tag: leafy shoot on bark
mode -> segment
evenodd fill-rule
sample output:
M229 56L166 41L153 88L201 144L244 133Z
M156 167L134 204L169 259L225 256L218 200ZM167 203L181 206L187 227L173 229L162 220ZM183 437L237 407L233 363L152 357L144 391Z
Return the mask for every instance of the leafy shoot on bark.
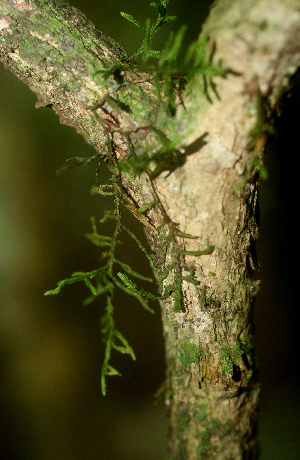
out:
M87 158L77 157L68 160L68 164L57 172L61 173L73 167L98 160L97 174L102 161L106 162L112 173L109 183L93 188L92 193L114 196L115 209L104 213L100 224L112 219L115 223L115 229L112 236L100 235L92 218L92 233L85 235L93 244L100 248L103 265L96 269L88 272L77 271L68 278L60 281L55 289L47 291L44 295L57 295L66 284L84 282L91 294L83 304L88 305L101 295L106 298L101 324L101 330L105 345L105 355L101 373L102 394L106 395L106 376L121 375L111 364L113 350L135 357L133 350L124 336L116 327L114 317L114 296L116 288L137 299L144 309L152 313L152 308L148 305L149 299L165 299L172 295L175 312L184 310L182 295L182 282L199 285L192 266L187 276L182 274L182 262L185 255L194 256L209 254L215 249L210 245L201 251L185 251L179 248L177 238L196 238L191 235L182 233L168 217L157 197L154 180L163 173L170 174L185 163L187 156L197 152L205 143L206 132L190 145L183 144L190 131L188 126L192 126L191 117L184 104L184 98L193 92L193 83L197 82L197 92L201 87L198 76L202 82L202 91L207 100L212 101L212 94L217 95L216 86L212 79L216 76L225 76L227 71L221 64L213 64L213 53L208 52L208 39L202 36L188 47L184 56L180 59L180 51L186 29L183 25L176 34L171 33L167 42L160 52L152 49L152 39L163 24L174 21L177 17L166 14L169 0L162 0L150 4L159 14L153 25L149 19L144 27L128 13L120 13L123 17L141 29L145 34L142 44L130 59L97 72L93 77L96 83L99 75L109 89L109 93L92 107L96 117L103 126L106 139L99 152ZM161 295L154 295L136 284L132 277L148 282L153 280L138 273L116 256L122 232L126 232L137 244L146 256L152 267L158 270L158 283ZM121 221L121 204L125 204L142 223L148 223L147 214L153 207L158 206L163 216L160 235L157 241L156 261L134 234ZM121 175L136 176L145 173L149 176L153 191L153 200L140 208L133 209L133 203L127 204L120 182ZM143 87L144 81L127 80L128 73L140 73L151 82L153 90L150 95ZM118 152L120 140L128 147L128 153ZM140 64L133 62L135 58L140 58ZM151 58L155 58L156 62L152 63ZM170 256L167 262L167 252Z

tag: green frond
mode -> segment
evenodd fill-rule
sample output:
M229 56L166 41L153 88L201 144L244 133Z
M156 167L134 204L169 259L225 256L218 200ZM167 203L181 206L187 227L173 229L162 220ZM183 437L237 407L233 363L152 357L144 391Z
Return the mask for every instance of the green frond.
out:
M103 216L99 221L99 223L103 224L104 223L108 220L110 219L114 220L118 220L118 216L116 214L114 210L105 210ZM115 192L114 190L114 194L115 196Z
M175 16L169 16L168 17L166 8L168 3L168 1L161 1L160 3L154 2L151 3L150 6L156 9L158 13L158 17L155 24L153 26L151 31L152 35L152 36L158 31L161 26L165 23L171 22L177 19L177 17Z
M166 7L169 2L168 1L166 2L161 1L160 3L155 2L151 2L150 5L150 6L154 8L158 11L159 15L163 16L164 15L166 11Z
M153 281L151 278L147 277L144 276L134 270L127 264L119 260L115 259L115 263L120 265L128 274L145 281L150 282L152 283Z
M128 278L126 274L119 272L117 274L124 284L127 287L131 290L140 295L147 298L157 300L161 299L161 296L157 296L150 293L139 287Z
M86 233L86 237L95 245L99 247L111 247L113 243L113 238L111 237L99 234L96 227L95 219L92 216L91 220L93 233ZM112 218L116 218L112 211L106 211L105 210L103 218L99 221L102 223L106 221L107 219ZM116 241L120 244L122 242L118 241Z
M98 295L97 294L97 292L95 288L92 284L90 280L88 278L84 277L83 280L86 285L91 291L94 296Z
M144 309L150 313L155 314L155 312L148 304L148 300L144 298L141 294L133 290L120 282L116 279L114 279L114 281L117 287L118 287L125 292L138 300L138 301Z
M133 18L133 16L129 14L124 12L120 12L120 15L126 19L130 22L131 22L136 25L136 26L144 31L146 31L146 28L140 24L137 20Z
M122 353L123 354L129 354L133 360L136 360L136 357L132 348L129 344L126 338L117 330L115 330L114 333L115 338L119 340L122 344L122 346L118 345L114 342L113 343L113 348Z
M96 295L95 289L90 282L91 279L95 278L99 271L100 270L93 270L95 271L87 272L75 272L72 274L72 278L69 278L61 281L57 283L57 288L48 291L44 294L45 296L52 295L57 295L62 289L65 285L74 283L84 281L94 295Z
M133 239L150 260L152 260L146 249L132 232L120 222L120 209L119 211L120 200L118 195L120 192L116 180L111 180L114 187L116 209L112 211L106 211L99 223L104 223L111 218L117 223L112 237L102 235L98 232L95 219L91 217L92 232L86 235L89 240L95 245L100 248L107 247L109 251L102 251L102 258L106 259L105 264L98 269L88 272L77 271L73 273L71 278L66 279L59 282L56 289L46 292L45 295L58 294L66 284L72 284L76 282L84 282L91 292L91 295L84 302L84 306L88 305L101 295L106 295L106 305L104 313L101 320L101 332L105 346L105 354L101 372L101 386L103 395L106 395L106 376L121 375L110 363L112 356L112 351L130 355L133 360L136 359L134 351L122 333L115 327L114 316L113 296L115 288L121 289L129 295L137 299L144 309L154 314L154 311L148 306L148 299L159 299L160 297L152 294L139 287L128 278L124 273L118 274L122 282L114 275L115 266L119 266L129 275L148 282L152 282L151 278L144 276L133 269L127 264L117 259L115 255L118 244L120 243L119 236L122 230L126 231Z
M110 247L112 243L112 238L107 236L102 235L95 233L91 233L93 234L86 234L85 236L95 245L101 247Z
M147 250L142 244L133 232L130 231L127 227L122 224L121 225L122 227L132 239L136 242L139 247L144 253L149 261L150 261L151 267L153 267L153 259L152 257Z
M105 373L105 375L109 375L110 376L114 375L121 376L121 373L114 368L110 365L107 365Z
M183 38L187 28L184 24L180 29L175 36L171 31L171 33L167 42L165 46L161 52L160 58L158 62L158 67L162 67L167 61L171 62L176 60L178 56L179 51L180 51Z
M145 37L142 44L138 50L131 56L131 59L135 59L142 55L142 61L144 64L148 61L149 57L160 58L160 52L151 49L151 41L154 36L162 26L163 24L171 22L178 18L175 16L171 16L167 15L167 9L166 9L168 2L167 0L162 1L149 3L151 7L155 8L158 13L157 19L155 23L151 25L151 20L149 19L146 20L146 27L140 24L131 14L120 12L121 16L123 17L145 32Z
M61 175L63 173L76 166L80 166L80 165L84 164L88 165L89 164L95 160L100 158L100 163L102 159L105 155L105 150L106 152L108 146L108 142L105 142L103 145L101 150L94 155L93 155L89 157L77 157L71 158L66 160L66 165L60 168L56 171L57 175Z

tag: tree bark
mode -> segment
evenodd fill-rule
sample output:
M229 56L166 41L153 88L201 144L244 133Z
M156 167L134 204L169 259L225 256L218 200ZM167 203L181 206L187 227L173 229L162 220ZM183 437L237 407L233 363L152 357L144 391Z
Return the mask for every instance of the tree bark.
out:
M137 178L121 177L125 202L136 216L136 209L155 201L156 205L142 218L156 262L156 274L161 284L163 299L161 306L166 348L167 369L164 396L169 418L169 457L178 460L215 459L223 460L254 459L258 451L256 430L259 390L254 353L252 315L253 300L259 286L251 278L256 267L255 244L258 234L258 185L263 153L274 114L280 109L280 98L300 63L300 3L295 0L222 0L216 2L203 28L203 33L209 36L214 61L222 60L226 68L230 69L225 78L216 79L218 97L211 91L212 104L200 95L197 110L190 99L184 101L185 106L193 111L193 130L182 147L187 154L184 163L167 177L165 172L152 179L146 173ZM157 104L151 76L130 70L130 61L121 47L96 29L81 13L66 2L57 0L43 1L6 0L0 2L0 56L5 65L27 84L38 95L38 105L52 105L62 123L73 125L100 154L107 139L108 131L112 132L116 161L127 155L126 124L134 125L136 132L141 129L151 146L151 137L140 122L138 127L127 117L125 121L100 110L99 102L109 95L116 84L116 75L111 75L106 82L100 77L100 71L118 63L129 65L122 75L123 87L142 87L148 96L147 103ZM110 128L117 118L118 128ZM202 143L204 132L206 145Z

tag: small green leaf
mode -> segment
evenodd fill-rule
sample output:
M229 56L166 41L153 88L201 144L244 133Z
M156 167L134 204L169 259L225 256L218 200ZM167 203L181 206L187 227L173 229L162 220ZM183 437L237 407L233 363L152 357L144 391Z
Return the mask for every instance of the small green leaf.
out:
M152 209L157 203L156 201L151 201L153 202L148 203L141 207L137 209L138 214L141 214L147 211Z
M161 52L159 51L151 50L150 53L150 57L152 57L158 59L160 58Z
M151 266L153 266L153 259L151 255L149 254L147 250L139 240L134 233L130 231L127 227L122 224L121 225L122 229L124 229L133 240L137 243L139 247L144 253L150 262Z
M106 364L102 366L101 379L101 387L102 395L105 396L106 394L106 375L111 376L115 375L120 376L122 374L110 365L108 364Z
M118 218L113 210L105 210L104 213L103 217L99 221L101 224L106 222L109 219L117 220ZM115 192L114 193L115 195Z
M97 296L97 292L95 288L92 284L88 278L84 278L84 281L86 285L91 291L94 296Z
M109 247L112 245L112 241L113 241L111 237L102 235L96 233L88 234L88 232L85 236L95 245L99 247Z
M114 368L110 365L107 365L106 371L105 374L108 375L113 376L111 375L116 375L121 376L121 373Z
M154 8L161 14L163 14L164 10L163 11L164 5L161 4L163 3L152 2L151 1L150 6Z
M114 282L116 285L118 287L128 294L136 298L140 303L144 309L153 314L155 313L154 310L149 307L148 302L145 298L144 298L138 293L120 282L116 279L114 277Z
M176 20L177 20L177 16L165 16L164 18L164 22L172 22Z
M61 281L57 283L57 287L56 289L47 291L44 295L55 295L59 293L63 287L67 284L72 284L76 282L84 281L92 279L99 273L102 271L98 269L99 270L94 270L90 272L83 272L79 271L72 274L72 278L66 279Z
M102 294L107 293L109 289L109 285L108 284L104 286L97 284L97 286L96 295L99 296ZM95 301L95 295L93 294L86 298L82 303L83 306L85 307L91 304L91 303Z
M136 357L134 352L132 348L129 344L125 337L117 330L115 330L114 333L115 337L124 345L122 346L118 345L114 343L112 344L113 348L120 352L124 354L128 354L133 358L131 359L136 360Z
M166 8L169 2L169 0L160 0L160 4L156 2L153 2L149 5L152 7L156 8L157 5L160 9L161 6L165 8Z
M140 24L137 20L133 18L133 16L129 14L124 12L120 12L120 15L124 17L126 19L131 22L144 31L146 31L146 28Z
M144 297L152 299L159 300L161 299L161 296L157 296L150 293L139 287L128 278L127 275L124 274L120 272L117 273L117 274L124 284L127 287L138 294Z
M134 270L127 264L126 264L123 262L116 259L115 258L115 263L118 263L128 274L145 281L151 282L152 284L153 280L151 278L147 277L144 276Z
M165 46L161 52L161 55L158 64L161 68L163 66L166 61L175 61L178 55L185 32L187 28L186 26L182 26L174 38L174 35L171 31L168 41Z
M77 277L79 278L72 278L63 280L57 283L57 288L48 291L43 294L46 296L51 295L55 295L59 293L66 284L72 284L83 279L82 277Z
M142 53L142 62L145 64L149 58L150 57L151 49L151 24L150 19L147 19L146 24L146 34L142 47L143 48Z

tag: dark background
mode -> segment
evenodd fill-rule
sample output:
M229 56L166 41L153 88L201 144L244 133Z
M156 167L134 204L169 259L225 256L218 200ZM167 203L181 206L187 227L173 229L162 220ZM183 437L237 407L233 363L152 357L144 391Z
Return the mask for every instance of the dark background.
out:
M69 157L93 155L93 151L71 127L61 125L54 112L46 108L35 109L36 96L0 64L0 303L0 458L7 460L163 460L165 455L166 424L163 404L153 406L153 396L164 379L164 353L159 308L153 303L157 315L151 315L130 299L119 296L116 300L116 324L136 351L137 363L125 356L114 354L113 363L123 376L108 378L108 395L103 399L100 389L100 372L103 355L99 324L103 303L102 299L88 307L83 307L82 302L89 293L84 285L67 286L58 297L44 297L43 293L77 270L92 270L98 266L100 254L83 235L91 229L89 220L92 215L98 220L112 204L108 197L90 196L90 188L95 182L95 164L75 168L57 178L56 171ZM260 185L261 216L258 252L261 267L258 276L262 281L255 308L256 340L262 386L260 423L261 445L261 460L295 460L300 457L299 400L299 337L297 317L299 302L296 296L299 251L297 222L299 207L296 203L300 87L296 76L293 95L286 100L283 116L277 123L278 137L270 143L266 157L269 179ZM142 40L142 33L119 15L119 11L129 12L144 24L147 17L156 17L147 0L127 0L95 3L84 0L72 0L72 4L82 10L102 31L116 40L131 54ZM181 2L172 0L169 11L179 17L177 22L165 27L157 43L157 49L165 41L171 29L176 31L183 22L189 26L185 44L195 39L208 12L208 2L187 1ZM125 237L120 256L134 268L148 276L150 271L139 249ZM143 233L132 217L124 213L126 224L143 238ZM106 183L108 174L104 166L100 169L100 183ZM102 229L109 234L111 228L107 225Z

